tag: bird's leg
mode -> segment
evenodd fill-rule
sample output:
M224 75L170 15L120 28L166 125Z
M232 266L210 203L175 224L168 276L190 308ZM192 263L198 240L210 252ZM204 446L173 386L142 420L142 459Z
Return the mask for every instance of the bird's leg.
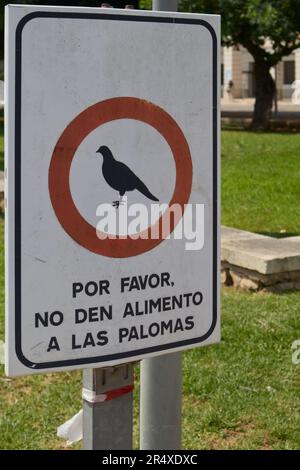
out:
M120 197L118 201L114 201L113 204L114 208L115 206L117 210L122 203L122 200L123 194L120 194Z

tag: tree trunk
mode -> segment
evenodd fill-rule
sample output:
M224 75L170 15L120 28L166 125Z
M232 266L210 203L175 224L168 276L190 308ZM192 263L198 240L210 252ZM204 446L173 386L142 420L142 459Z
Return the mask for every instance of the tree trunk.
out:
M256 85L255 98L255 103L253 119L250 128L253 130L263 129L264 130L268 128L269 126L274 98L275 97L276 85L273 78L270 73L270 66L262 61L255 61L254 73Z

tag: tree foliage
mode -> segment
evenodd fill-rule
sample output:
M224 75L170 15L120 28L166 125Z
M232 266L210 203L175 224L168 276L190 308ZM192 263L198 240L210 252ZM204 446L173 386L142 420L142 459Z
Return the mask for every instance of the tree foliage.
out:
M139 8L142 9L147 10L151 10L152 8L152 0L140 0L139 3Z
M194 1L182 0L179 3L179 10L189 12L216 13L222 14L222 35L223 43L227 45L235 45L240 44L247 48L252 54L258 55L271 66L279 62L283 56L288 55L295 49L300 46L299 40L300 30L300 0L198 0ZM1 38L0 51L1 57L3 57L4 31L4 5L8 3L44 5L53 5L53 1L41 0L18 1L2 1L2 6L0 14L0 34ZM83 0L72 3L77 6L84 6L99 7L100 2L96 0ZM124 7L126 3L132 3L137 6L138 1L119 1L111 0L110 3L115 7ZM151 9L152 0L140 0L140 8ZM266 50L262 47L266 36L270 41L271 48ZM64 5L66 2L55 2L55 5Z
M244 46L254 58L255 64L256 94L255 116L259 125L260 116L263 116L264 126L267 124L269 117L275 92L275 85L269 69L276 65L283 57L288 55L300 46L300 0L179 0L179 11L205 13L216 13L222 15L222 41L224 45ZM113 0L109 1L112 6L123 8L127 2L143 9L151 9L152 1L148 0L117 1ZM0 59L3 58L3 52L4 38L3 31L4 7L0 14ZM3 7L5 3L18 3L51 5L53 1L42 0L24 1L18 0L14 2L2 2ZM78 6L84 6L99 7L102 1L88 0L73 2ZM55 5L62 5L66 2L55 2ZM268 40L266 48L266 39Z
M202 12L217 13L222 15L222 40L225 45L243 45L252 55L260 57L271 66L276 65L284 56L288 55L294 50L300 46L299 36L300 36L300 0L202 0L194 1L182 0L180 3L181 10L192 12ZM264 48L265 38L268 38L270 47Z
M270 71L271 67L276 66L283 57L289 55L300 46L300 0L204 0L192 1L182 0L179 5L183 11L217 13L222 15L222 41L226 46L243 45L253 57L255 65L254 70L256 89L254 113L251 127L255 129L268 127L271 115L272 106L276 91L275 83Z

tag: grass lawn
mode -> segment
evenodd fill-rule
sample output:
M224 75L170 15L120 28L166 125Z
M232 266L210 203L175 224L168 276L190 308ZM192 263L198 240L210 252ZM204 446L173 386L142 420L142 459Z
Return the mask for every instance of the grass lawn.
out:
M0 170L3 171L4 169L4 126L3 119L1 119L1 114L0 116Z
M296 234L300 234L300 134L284 133L253 133L242 131L222 131L222 223L229 226L278 237Z
M300 293L278 294L250 294L223 288L222 297L222 342L218 345L193 350L184 354L183 449L296 449L300 447L300 367L291 363L291 343L300 337ZM297 152L300 147L300 137L293 135L252 134L228 131L223 133L223 223L261 232L278 233L283 229L290 233L300 233L300 216L297 201L298 189L296 182L298 177ZM43 449L64 448L66 443L56 437L56 427L77 412L81 406L81 372L76 372L7 379L0 367L0 449ZM4 301L3 241L3 218L0 222L0 339L3 339ZM137 370L135 412L135 436L137 436L138 368Z
M222 300L222 318L223 328L221 344L184 353L183 448L198 449L257 449L297 449L300 445L300 367L291 364L291 343L300 336L300 293L280 295L254 295L224 290ZM5 378L1 368L0 383L0 448L11 449L64 448L66 443L56 437L56 427L80 409L81 377L80 372L52 374L12 379ZM135 419L137 423L138 378L136 384ZM137 425L134 433L137 437Z

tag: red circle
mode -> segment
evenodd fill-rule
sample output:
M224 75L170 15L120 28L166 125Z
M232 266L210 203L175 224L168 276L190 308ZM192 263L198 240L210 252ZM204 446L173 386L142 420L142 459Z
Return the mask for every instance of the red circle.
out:
M54 211L60 223L64 229L76 242L90 251L103 256L119 258L135 256L152 249L164 240L166 235L159 232L159 238L151 239L151 232L155 227L150 227L143 233L149 238L142 238L134 239L129 236L100 239L95 228L84 219L76 207L71 194L69 179L71 164L77 149L86 136L98 127L108 122L120 119L132 119L144 122L155 128L164 138L170 146L176 164L176 179L175 188L168 208L156 223L156 227L161 227L164 219L170 216L170 206L177 204L181 205L182 215L189 198L192 185L192 162L189 147L183 132L171 116L161 108L148 101L132 97L118 97L99 102L89 107L82 112L65 128L56 145L51 160L49 170L49 189L50 197ZM170 228L171 234L181 217L171 219Z

